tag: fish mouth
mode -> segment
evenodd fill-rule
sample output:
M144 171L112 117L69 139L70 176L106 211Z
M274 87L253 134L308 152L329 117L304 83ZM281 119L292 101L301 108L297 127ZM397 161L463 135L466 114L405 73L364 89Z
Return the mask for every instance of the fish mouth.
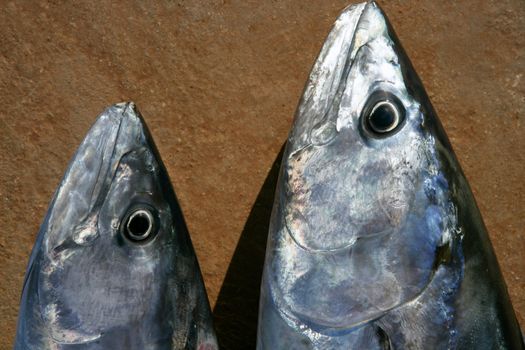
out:
M91 244L99 237L98 222L98 212L104 202L121 157L137 146L137 140L145 139L144 124L140 115L133 102L123 102L109 107L100 115L87 134L71 161L52 202L48 214L46 238L44 242L46 250L51 256L55 256L73 245L85 246Z
M340 117L346 95L357 93L361 94L366 92L352 90L354 84L350 81L354 65L365 52L359 53L368 42L384 35L385 21L380 10L374 0L349 6L343 10L329 33L314 65L296 114L296 118L290 135L284 164L287 175L284 185L285 201L284 217L286 230L296 244L305 250L313 252L334 252L351 248L361 238L367 220L376 210L377 205L372 197L366 200L368 215L359 215L356 205L363 201L359 198L341 198L345 194L351 195L351 191L345 188L333 189L328 188L322 184L332 179L343 180L345 169L336 169L328 162L325 169L319 169L316 164L326 161L320 158L320 152L334 143L341 129ZM382 218L383 226L366 227L366 237L390 233L386 218ZM357 146L359 141L349 141L349 147L343 152L351 152L354 142ZM344 204L339 208L333 208L334 198ZM329 221L326 226L312 221L312 217L319 222L323 220ZM352 186L358 186L360 182L355 182ZM317 205L310 205L311 201L315 201ZM334 168L332 172L324 170Z
M362 35L357 34L370 25L362 20L364 14L368 8L378 6L372 1L350 5L344 9L335 22L313 66L297 111L296 122L302 119L300 124L305 124L306 128L295 151L303 147L308 143L319 144L326 143L328 134L334 134L325 128L320 129L321 124L329 118L341 97L348 74L358 50L365 43ZM300 115L305 114L315 114L311 121L305 120Z
M344 9L335 22L313 66L298 107L291 135L294 140L289 153L294 153L308 146L323 146L333 140L341 128L338 116L347 90L347 85L350 74L360 51L374 38L384 35L386 23L382 11L374 1L369 1L351 5Z

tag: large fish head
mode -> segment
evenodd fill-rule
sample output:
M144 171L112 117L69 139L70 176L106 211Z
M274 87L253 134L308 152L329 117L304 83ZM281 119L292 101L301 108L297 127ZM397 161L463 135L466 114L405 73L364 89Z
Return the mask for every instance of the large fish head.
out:
M183 219L165 169L143 120L131 102L111 106L98 118L76 153L57 191L39 235L39 241L35 247L24 291L25 298L36 293L46 333L55 344L78 344L96 341L122 345L127 344L128 348L147 348L169 344L177 348L191 346L190 333L205 328L198 324L199 318L194 316L208 311L200 273ZM199 338L213 337L212 333Z
M454 209L448 204L448 182L441 172L439 149L449 146L421 84L381 10L373 1L350 6L339 16L314 66L298 109L283 161L279 192L280 196L272 225L279 230L281 237L269 243L278 245L268 272L274 300L290 322L303 322L317 329L334 328L349 328L379 317L389 310L415 298L429 283L436 265L436 254L449 240L455 229Z

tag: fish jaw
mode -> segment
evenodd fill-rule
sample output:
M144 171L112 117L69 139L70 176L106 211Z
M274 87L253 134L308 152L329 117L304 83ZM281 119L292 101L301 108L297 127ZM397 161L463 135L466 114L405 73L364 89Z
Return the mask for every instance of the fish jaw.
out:
M386 90L396 94L401 100L410 115L409 121L416 129L421 120L418 102L409 96L397 55L397 44L391 36L385 19L375 2L368 2L349 7L340 15L328 37L314 66L297 111L287 146L287 152L283 168L286 183L285 195L292 204L285 206L287 228L294 240L305 249L320 251L332 251L349 248L359 239L365 236L388 233L391 221L401 222L406 215L407 202L410 202L412 179L396 174L393 180L387 178L388 174L399 169L404 157L391 157L387 152L395 153L403 148L419 146L421 139L405 133L397 136L394 140L386 140L379 145L377 141L363 136L360 130L359 117L369 97L376 92ZM367 196L378 187L383 189L384 196ZM386 142L386 151L377 158L376 146L384 147ZM370 172L379 173L377 184L371 181ZM376 161L370 165L369 157L375 157ZM405 157L420 157L413 152ZM322 218L332 217L331 222ZM336 182L344 189L335 187ZM352 191L347 186L356 186ZM375 210L381 205L383 210Z
M72 241L80 245L88 245L98 238L99 234L97 226L99 213L120 160L122 156L136 146L136 140L142 136L144 127L133 103L120 103L110 107L103 112L91 128L74 156L56 193L46 222L47 228L43 245L47 255L52 255L54 250L64 242Z

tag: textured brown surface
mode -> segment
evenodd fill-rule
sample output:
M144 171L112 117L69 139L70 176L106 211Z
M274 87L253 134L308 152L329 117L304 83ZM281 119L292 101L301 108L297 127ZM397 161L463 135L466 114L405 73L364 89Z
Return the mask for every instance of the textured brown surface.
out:
M19 297L28 256L48 203L72 155L97 115L108 105L125 100L134 100L146 119L169 172L186 217L206 283L222 343L231 348L250 348L255 330L257 290L276 169L269 173L288 132L293 114L310 68L335 18L348 1L223 1L200 2L171 1L155 4L102 1L97 5L52 3L41 5L3 1L0 9L0 218L3 227L0 236L0 350L11 346L15 330ZM486 222L521 324L525 324L525 139L523 135L525 124L525 2L518 0L444 2L431 0L415 1L385 1L381 3L426 87L466 173Z

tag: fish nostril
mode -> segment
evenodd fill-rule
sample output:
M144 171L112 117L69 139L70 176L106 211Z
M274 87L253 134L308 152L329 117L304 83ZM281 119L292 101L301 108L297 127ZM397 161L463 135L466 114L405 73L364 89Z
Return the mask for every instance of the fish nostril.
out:
M125 230L128 237L129 238L134 241L140 241L144 240L150 236L153 230L153 216L149 211L144 209L140 209L132 213L129 217L126 223Z

